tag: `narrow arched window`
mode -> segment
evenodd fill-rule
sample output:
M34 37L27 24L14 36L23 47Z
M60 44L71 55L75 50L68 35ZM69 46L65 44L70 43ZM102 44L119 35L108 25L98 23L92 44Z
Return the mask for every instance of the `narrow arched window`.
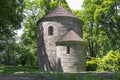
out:
M50 26L48 29L48 35L53 35L53 26Z
M67 54L70 54L70 46L67 46Z

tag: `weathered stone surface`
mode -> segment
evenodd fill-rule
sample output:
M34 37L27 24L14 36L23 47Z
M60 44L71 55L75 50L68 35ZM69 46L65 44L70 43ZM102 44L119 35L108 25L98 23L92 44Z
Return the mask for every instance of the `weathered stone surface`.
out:
M71 30L75 32L76 34L82 38L83 37L82 30L82 24L81 20L78 19L73 17L58 16L54 16L52 17L47 17L38 22L38 28L38 49L39 61L39 65L40 69L42 69L46 71L53 70L53 71L66 72L74 72L85 71L85 48L83 44L77 43L75 41L64 44L65 43L60 44L56 44L56 43L58 40L59 39ZM52 26L53 28L53 35L49 35L49 27ZM68 45L70 47L69 54L67 53L68 49L67 50Z

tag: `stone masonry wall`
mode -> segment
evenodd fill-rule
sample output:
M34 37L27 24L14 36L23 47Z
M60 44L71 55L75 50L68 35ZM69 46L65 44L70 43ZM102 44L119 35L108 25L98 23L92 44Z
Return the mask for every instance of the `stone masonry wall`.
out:
M70 46L70 52L71 53L67 54L67 48L66 50L67 46L57 46L57 59L59 60L60 59L61 60L61 64L63 72L78 72L85 71L86 70L85 65L85 60L86 62L85 57L85 55L83 51L84 51L84 46L83 46L79 44L73 44L68 46ZM59 66L58 69L59 71Z
M43 20L39 23L39 34L42 32L40 31L44 32L43 33L42 36L43 36L43 40L38 39L40 40L38 41L42 42L38 44L42 45L38 47L41 48L40 50L41 50L42 50L42 48L43 42L44 44L45 51L43 51L40 53L40 51L39 51L39 55L40 54L47 54L46 55L48 59L46 59L48 60L44 59L43 60L43 56L39 56L42 57L43 63L44 65L41 67L44 67L45 70L47 70L47 65L45 64L44 63L44 62L48 63L46 62L49 61L49 66L53 69L52 70L56 70L57 69L57 65L55 65L59 62L55 62L59 60L55 57L57 56L56 53L57 52L60 53L58 52L63 52L61 50L57 51L58 47L55 45L57 44L55 44L58 39L64 35L70 30L72 29L74 31L80 36L82 37L82 27L81 27L82 25L77 19L65 17L50 17L52 18L47 18ZM51 26L53 26L53 35L48 35L48 28ZM64 66L64 71L68 71L66 67L65 69L64 61L66 60L62 61L64 60L60 61L63 62L61 67L63 68ZM76 70L72 70L73 68L71 67L71 71L75 71ZM73 49L73 54L76 53ZM80 54L80 51L83 55L82 51L83 50L79 51ZM39 38L41 38L41 36L39 35ZM42 26L42 30L41 30L41 28ZM74 49L76 50L75 47ZM51 70L49 67L48 69L50 69ZM64 49L66 49L65 47ZM40 64L40 61L39 62Z

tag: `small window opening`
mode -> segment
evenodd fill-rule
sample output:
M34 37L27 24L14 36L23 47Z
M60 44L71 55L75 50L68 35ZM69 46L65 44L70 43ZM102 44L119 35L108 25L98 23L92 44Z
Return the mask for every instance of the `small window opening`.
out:
M70 46L67 46L67 54L70 54Z
M53 35L53 26L50 26L48 29L48 35Z

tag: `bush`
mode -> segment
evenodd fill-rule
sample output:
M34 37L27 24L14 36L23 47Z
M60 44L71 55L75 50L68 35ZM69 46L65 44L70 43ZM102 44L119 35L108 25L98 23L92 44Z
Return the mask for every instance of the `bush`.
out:
M91 61L88 61L86 62L87 66L87 71L120 71L120 52L118 51L110 51L102 58L92 58Z
M97 64L100 59L98 58L96 58L92 57L91 60L86 62L87 66L87 71L96 71L98 65Z
M119 71L120 69L120 52L118 51L111 51L109 52L101 59L99 61L97 65L98 65L97 70L98 71Z

